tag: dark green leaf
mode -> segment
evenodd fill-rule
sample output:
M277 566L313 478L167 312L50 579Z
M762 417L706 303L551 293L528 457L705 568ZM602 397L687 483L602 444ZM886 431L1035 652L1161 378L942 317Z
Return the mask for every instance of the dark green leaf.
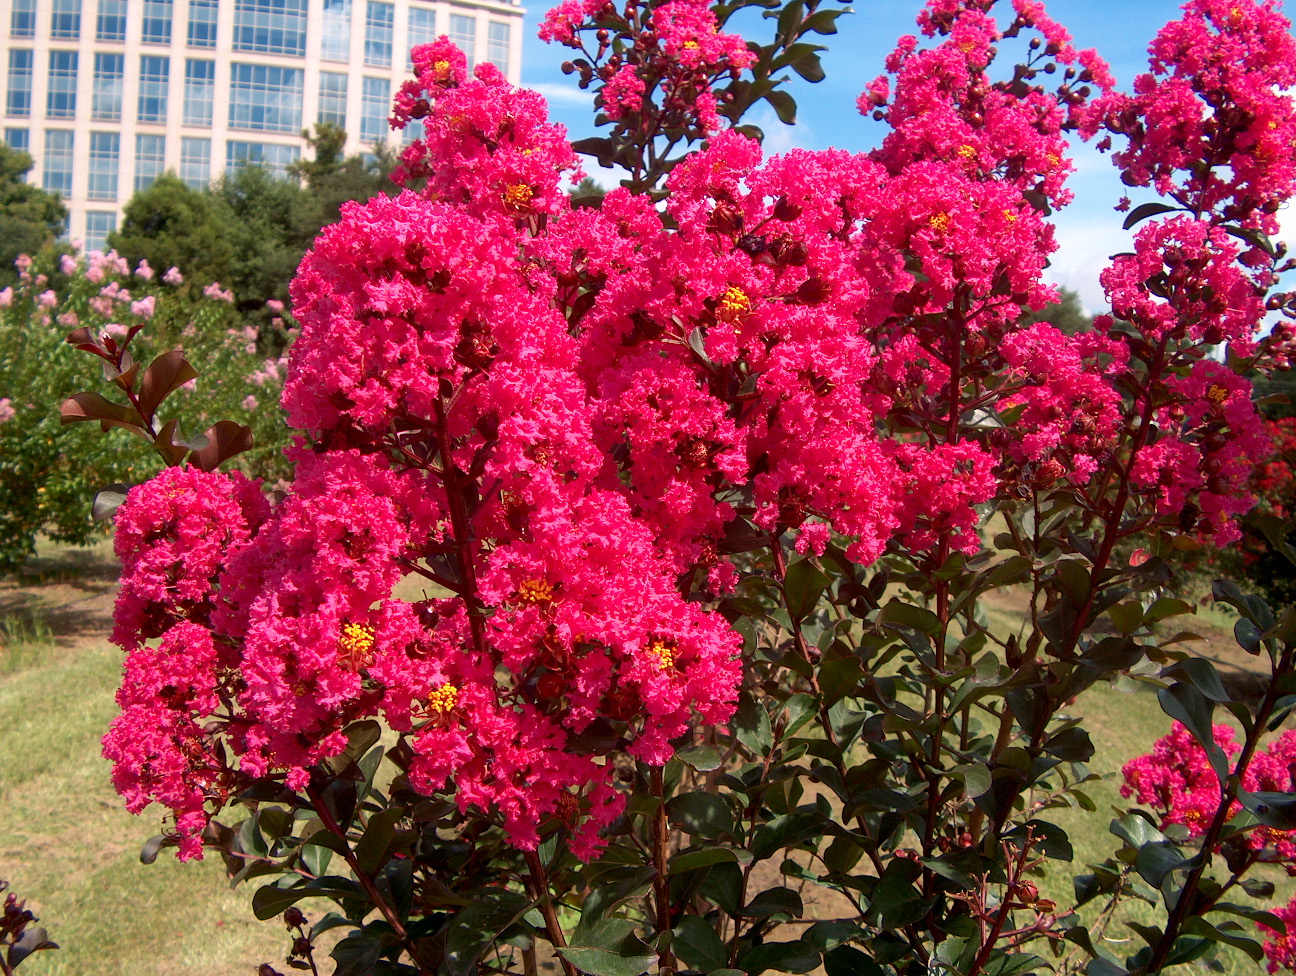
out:
M514 892L493 890L482 894L454 916L447 928L444 969L448 976L471 976L476 972L479 957L499 935L530 909L533 903L523 895Z
M1158 202L1149 202L1134 208L1127 216L1123 224L1123 229L1128 230L1143 220L1162 214L1177 211L1183 209Z
M645 973L656 957L650 953L627 956L606 949L582 947L557 948L557 951L580 970L592 976L640 976Z
M751 976L755 976L767 970L773 970L777 972L797 974L807 973L818 967L822 960L820 953L813 946L799 940L791 942L768 942L751 948L740 955L737 964L738 968Z
M788 566L784 582L784 591L788 613L794 621L800 621L812 614L820 598L832 580L808 559L802 559Z
M676 758L697 771L706 772L719 768L721 761L721 756L715 748L708 746L695 746L682 749L676 753Z
M792 889L784 887L775 887L761 892L744 907L742 914L746 917L763 918L783 913L793 918L800 918L804 912L802 900L799 894Z
M749 849L754 859L764 860L784 848L797 845L810 839L822 836L826 828L826 819L818 812L806 811L786 814L775 818L758 828L753 836Z
M711 839L718 838L733 831L733 819L729 805L717 794L698 791L677 795L667 802L667 814L671 823L689 834Z
M884 972L881 967L874 959L851 945L842 945L826 953L822 958L827 976L883 976Z
M745 693L740 696L738 707L731 722L735 737L752 752L762 757L772 745L773 737L768 715L764 706Z
M330 954L336 963L333 976L368 976L382 955L400 943L386 922L369 924L361 931L351 935L339 942Z
M674 937L671 943L671 950L689 966L703 972L708 972L725 967L728 961L728 950L713 927L706 921L698 916L686 915L674 930Z

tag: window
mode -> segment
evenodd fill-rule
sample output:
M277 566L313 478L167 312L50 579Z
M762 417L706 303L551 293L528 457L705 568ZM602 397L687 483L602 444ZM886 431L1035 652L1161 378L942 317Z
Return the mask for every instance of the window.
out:
M136 136L134 192L138 192L149 186L163 173L165 165L165 137L161 135L149 135L141 134Z
M388 68L391 64L393 41L394 9L393 4L372 0L368 0L367 7L364 64Z
M301 129L302 99L304 76L304 70L273 66L232 63L231 70L229 124L231 128L296 133Z
M124 41L126 36L127 14L127 0L99 0L96 31L96 40L101 41Z
M304 56L307 18L306 0L237 0L235 6L234 49L240 51L286 54L294 56Z
M50 37L57 39L78 39L80 34L81 0L53 0L51 12L51 22Z
M59 118L73 118L76 113L76 99L78 55L75 51L50 51L46 113L48 117Z
M499 68L501 72L507 73L509 65L510 33L510 25L507 23L491 21L488 26L488 37L487 60Z
M217 36L218 0L189 0L188 41L189 46L207 48L216 46Z
M410 49L420 45L431 43L436 39L435 22L435 11L427 8L412 7L409 9L407 42ZM412 63L409 59L409 51L407 51L406 70L412 69Z
M145 43L170 44L171 38L173 7L173 0L144 0L141 34L141 41Z
M184 123L190 125L211 125L213 112L215 69L215 62L211 60L187 59L184 95Z
M207 138L198 138L184 137L181 141L180 178L192 189L201 190L209 184L211 177L211 140Z
M4 131L4 140L6 145L15 150L23 152L29 152L30 148L30 130L23 128L6 128Z
M91 117L95 120L104 121L120 121L121 115L125 56L121 54L109 53L96 53L94 57L94 68Z
M418 120L410 120L402 131L402 137L403 143L407 145L418 139L426 138L426 130L424 120L420 119Z
M48 191L69 195L72 189L72 176L74 132L70 130L45 130L43 188Z
M169 58L161 56L153 56L143 55L140 60L140 76L137 118L139 122L165 122L167 111L169 75Z
M11 13L10 33L13 38L35 37L36 15L36 6L37 0L14 0Z
M344 129L346 128L346 105L348 86L348 76L345 74L320 71L317 123L333 123Z
M260 165L281 176L286 175L288 165L299 158L300 152L299 147L230 140L226 145L226 174L231 175L245 165Z
M9 54L9 69L6 108L6 113L11 116L29 116L31 112L34 51L28 50L10 49Z
M107 245L107 237L117 230L117 213L110 211L86 211L86 230L84 242L84 247L87 252L94 251L103 251Z
M360 137L363 142L370 143L383 141L389 129L387 120L390 89L390 80L383 78L364 77L363 81Z
M90 132L90 152L87 195L90 200L116 200L118 193L118 183L120 160L120 134L115 132Z
M475 64L476 24L475 18L469 16L457 15L452 14L450 18L450 40L460 48L466 55L468 68L471 69Z
M320 56L323 60L344 63L349 62L349 46L352 0L324 0Z

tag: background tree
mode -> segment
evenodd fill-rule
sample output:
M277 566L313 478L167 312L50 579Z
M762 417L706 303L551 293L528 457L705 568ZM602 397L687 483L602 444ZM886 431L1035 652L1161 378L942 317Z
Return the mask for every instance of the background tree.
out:
M67 211L58 195L49 193L24 179L34 163L28 154L0 144L0 285L12 284L18 280L14 262L20 254L34 254L62 234Z
M230 215L209 192L192 189L174 174L168 172L134 195L125 207L120 229L108 236L107 245L117 251L133 268L143 259L160 273L171 267L179 267L195 283L204 284L216 281L226 284L234 262L236 230Z

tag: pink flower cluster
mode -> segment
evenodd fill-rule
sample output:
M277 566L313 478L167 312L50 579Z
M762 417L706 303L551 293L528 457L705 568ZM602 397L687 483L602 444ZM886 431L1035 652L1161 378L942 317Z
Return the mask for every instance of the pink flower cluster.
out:
M1064 131L1089 120L1081 79L1110 88L1106 68L1026 0L1002 30L979 1L936 0L921 22L929 43L907 38L862 102L893 126L875 153L799 152L764 160L758 142L724 130L669 174L663 214L648 195L613 190L598 209L572 208L563 183L580 176L574 151L536 94L515 89L487 64L468 77L464 56L444 38L413 50L415 77L396 97L393 124L423 124L398 173L406 192L346 206L304 261L291 293L301 333L290 352L283 404L305 439L293 452L297 480L271 508L237 477L166 475L134 491L120 512L126 580L117 619L132 688L187 688L180 697L141 690L110 749L133 808L153 797L175 809L191 856L203 821L247 777L275 777L299 789L313 765L342 750L349 722L379 716L409 743L409 783L501 822L518 845L533 849L545 824L568 823L587 856L623 801L615 786L617 754L660 765L690 726L729 718L741 675L738 637L706 601L733 588L745 568L733 555L792 537L800 553L823 554L830 542L862 564L894 551L919 560L978 549L981 504L1066 487L1079 496L1115 464L1130 478L1143 525L1228 537L1230 516L1244 507L1247 458L1265 451L1243 379L1205 354L1215 342L1249 343L1264 310L1249 290L1249 256L1225 239L1222 214L1208 208L1143 230L1139 252L1114 264L1107 285L1133 323L1075 337L1022 319L1055 296L1041 279L1055 245L1046 207L1067 201ZM659 64L709 77L747 64L704 7L680 1L657 6L635 77ZM993 62L1003 43L1028 30L1043 36L1026 74L1005 82ZM577 45L604 5L564 5L545 22L552 38ZM1156 797L1204 796L1188 772ZM1057 64L1076 66L1055 90L1031 83ZM136 750L129 730L149 725L168 734ZM706 119L706 87L694 86L689 109ZM422 600L395 595L402 580L427 586ZM215 699L222 717L189 725ZM1244 20L1268 13L1240 0ZM160 683L173 659L177 682Z
M657 5L630 0L620 12L608 0L567 0L547 13L538 33L542 40L560 43L587 56L581 63L582 88L596 77L601 81L598 102L604 114L612 120L664 117L674 126L691 129L699 136L719 131L721 124L715 87L720 80L737 78L756 58L741 35L721 32L713 6L706 0L673 0ZM586 49L587 33L597 33L597 54ZM608 30L608 24L618 25L615 31Z
M1151 753L1131 760L1123 768L1122 796L1131 797L1159 812L1162 824L1182 824L1193 838L1202 837L1218 812L1222 795L1219 780L1200 744L1184 726L1175 721L1171 733L1156 742ZM1242 786L1250 792L1292 793L1296 786L1296 730L1288 730L1254 754L1243 776ZM1259 861L1278 863L1292 876L1296 876L1296 833L1258 825L1246 833L1245 842L1252 864ZM1296 971L1296 900L1273 912L1289 926L1285 935L1261 924L1261 931L1268 939L1264 946L1270 974L1282 968ZM1218 724L1212 728L1216 744L1230 757L1240 752L1232 727ZM1234 802L1230 816L1242 811L1241 805Z

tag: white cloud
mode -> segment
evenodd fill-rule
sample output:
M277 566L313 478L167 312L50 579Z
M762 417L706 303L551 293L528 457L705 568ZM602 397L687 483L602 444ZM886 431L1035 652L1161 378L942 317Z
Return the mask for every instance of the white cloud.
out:
M759 127L764 132L763 151L765 158L785 153L793 149L804 148L813 140L813 133L807 123L800 121L794 126L784 125L769 105L763 102L745 120Z
M1051 257L1051 264L1045 273L1046 280L1077 292L1086 311L1092 314L1106 311L1108 307L1104 293L1099 281L1099 275L1108 265L1112 254L1129 249L1129 234L1120 229L1120 222L1107 215L1087 218L1068 214L1069 219L1059 220L1055 234L1059 247Z
M592 94L573 85L540 82L524 86L542 95L550 104L581 105L592 104Z

